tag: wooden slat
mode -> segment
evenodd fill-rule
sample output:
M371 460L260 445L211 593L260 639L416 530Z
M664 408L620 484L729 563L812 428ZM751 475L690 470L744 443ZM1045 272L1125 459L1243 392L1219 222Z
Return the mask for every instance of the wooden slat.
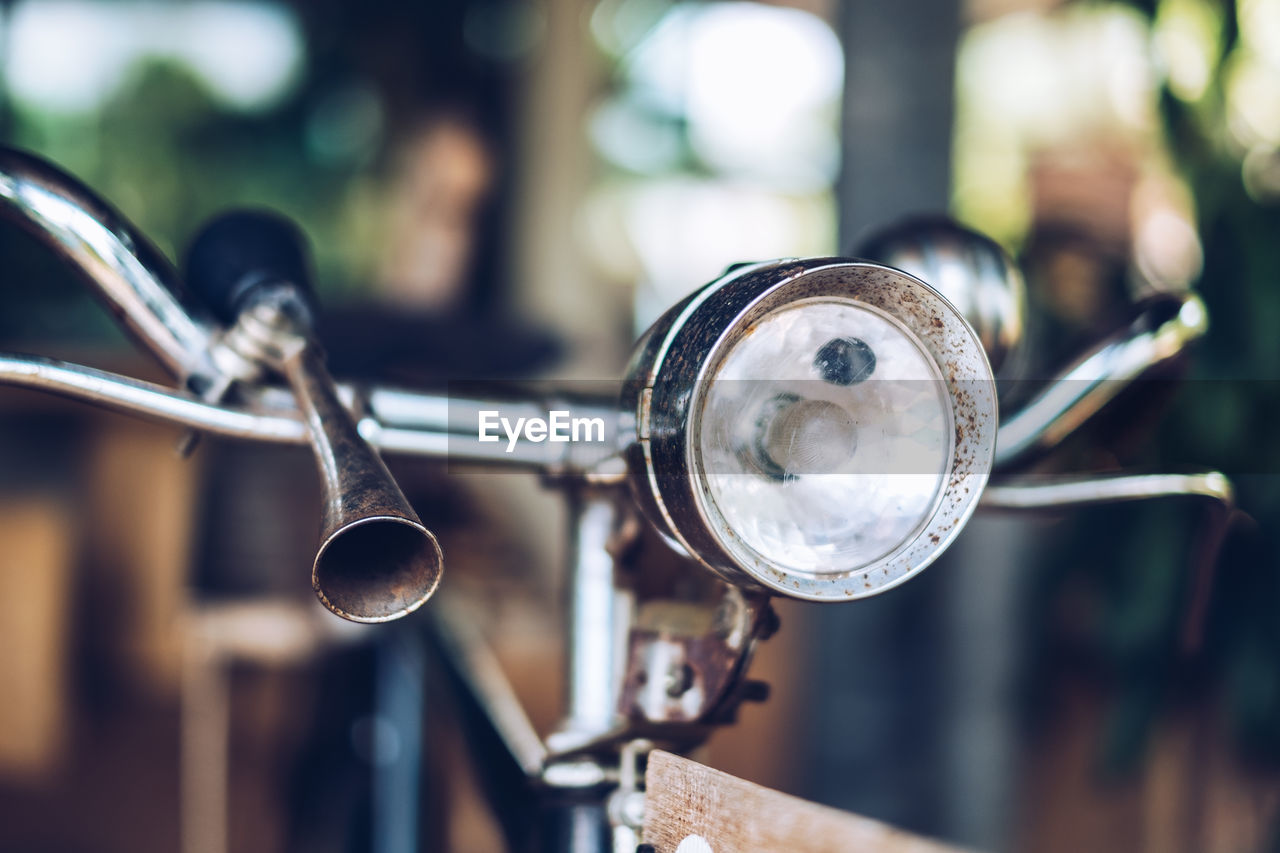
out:
M89 514L81 525L99 582L120 596L121 607L105 625L112 660L135 686L164 695L176 695L181 669L180 614L185 601L194 522L198 461L182 458L172 450L177 431L168 426L121 419L101 419L94 431L87 487Z
M71 542L72 524L67 510L58 504L39 499L16 499L0 498L0 621L0 775L9 780L36 782L52 775L66 750L69 673L67 663L68 629L72 551Z
M667 752L653 751L648 760L643 840L658 853L685 853L694 850L704 853L864 853L956 853L959 849L903 832L879 822L815 804L756 785Z

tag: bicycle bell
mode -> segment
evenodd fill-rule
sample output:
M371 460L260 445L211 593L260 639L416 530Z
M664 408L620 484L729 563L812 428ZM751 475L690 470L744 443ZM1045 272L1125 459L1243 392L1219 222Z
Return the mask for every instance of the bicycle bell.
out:
M855 249L854 255L901 269L928 282L945 296L975 329L997 375L1012 379L1022 365L1021 352L1025 330L1025 285L1020 271L1002 247L986 235L965 227L945 216L917 216L905 219L872 234Z
M632 488L643 511L664 536L731 583L822 602L863 598L900 584L930 564L953 540L974 510L992 466L997 423L994 378L981 341L957 309L932 287L900 270L869 262L840 259L786 260L740 267L702 288L664 314L640 340L629 368L621 405L636 416L636 441L626 450Z

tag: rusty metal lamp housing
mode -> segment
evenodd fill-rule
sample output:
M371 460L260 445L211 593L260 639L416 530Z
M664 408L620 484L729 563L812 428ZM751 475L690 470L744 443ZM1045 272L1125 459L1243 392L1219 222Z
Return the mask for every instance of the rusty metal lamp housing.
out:
M870 262L831 258L783 261L739 267L694 293L662 316L637 344L623 392L622 409L636 416L636 441L625 451L633 491L646 516L668 540L725 579L741 586L814 601L851 600L882 592L917 574L944 551L975 510L993 464L998 417L992 367L976 334L953 305L929 285L902 271Z

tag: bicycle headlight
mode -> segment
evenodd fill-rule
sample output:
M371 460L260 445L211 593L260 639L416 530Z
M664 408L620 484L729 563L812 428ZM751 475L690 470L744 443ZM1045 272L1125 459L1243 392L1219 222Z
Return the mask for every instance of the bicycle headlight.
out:
M642 338L630 368L623 406L637 415L637 439L627 456L638 501L655 526L700 561L732 582L811 600L847 600L881 592L922 570L946 548L972 513L992 465L997 419L993 376L980 342L953 306L929 286L901 271L868 262L823 259L754 265L733 272L701 289L665 314Z

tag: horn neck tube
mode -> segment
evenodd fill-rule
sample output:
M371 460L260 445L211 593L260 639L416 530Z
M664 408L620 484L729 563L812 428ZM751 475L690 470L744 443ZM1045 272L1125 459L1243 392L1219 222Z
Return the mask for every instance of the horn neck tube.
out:
M281 368L303 412L321 477L324 501L321 541L313 567L311 584L322 603L337 615L358 622L381 622L400 618L417 609L436 591L442 572L442 553L437 541L418 518L376 451L360 436L355 421L339 399L317 348L308 344L282 361Z
M308 333L296 296L289 288L265 289L222 338L228 365L248 378L254 370L265 367L286 379L303 418L321 478L323 509L320 545L312 568L312 585L320 601L335 614L352 621L368 623L389 621L405 616L420 607L437 589L443 570L442 552L435 537L421 522L375 449L360 435L355 419L343 404L325 364L322 351Z

